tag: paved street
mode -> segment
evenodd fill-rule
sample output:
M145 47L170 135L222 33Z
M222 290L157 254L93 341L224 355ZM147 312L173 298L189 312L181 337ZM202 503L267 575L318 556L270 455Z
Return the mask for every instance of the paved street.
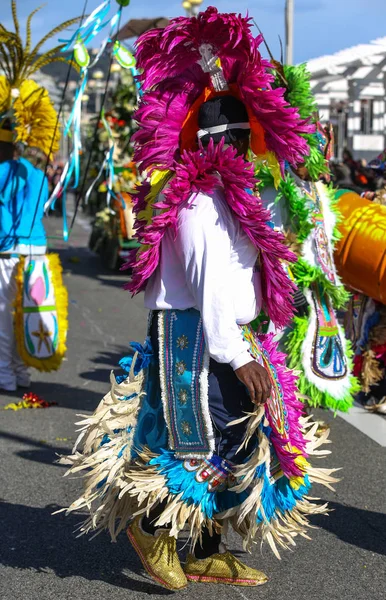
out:
M123 534L117 544L111 544L106 533L94 539L77 538L73 532L81 517L51 516L54 511L69 504L78 494L81 482L62 478L66 469L54 463L57 453L68 453L75 438L75 422L79 413L90 413L108 389L109 372L127 350L130 340L143 340L146 324L146 314L142 306L142 297L132 298L121 288L128 275L104 271L99 259L87 249L87 221L81 216L68 246L59 240L52 240L50 244L60 252L64 269L64 279L69 291L69 315L70 323L67 358L58 374L33 373L32 390L48 401L55 401L59 405L45 410L0 411L0 600L117 600L166 596L172 593L158 587L144 574L139 561ZM267 585L255 589L215 587L211 585L193 584L175 597L184 599L211 598L216 594L228 599L301 600L384 600L386 596L386 448L347 421L328 413L325 417L331 425L332 455L325 464L342 467L342 479L334 493L322 488L314 489L313 494L330 501L330 516L314 518L313 542L300 538L296 551L283 553L281 562L277 560L266 546L252 556L242 555L246 562L265 571L271 580ZM49 234L60 237L61 221L52 217L48 222ZM0 395L0 406L21 398L20 393ZM237 539L231 535L229 542L231 548L241 554ZM383 417L374 417L376 426L381 431L386 421Z

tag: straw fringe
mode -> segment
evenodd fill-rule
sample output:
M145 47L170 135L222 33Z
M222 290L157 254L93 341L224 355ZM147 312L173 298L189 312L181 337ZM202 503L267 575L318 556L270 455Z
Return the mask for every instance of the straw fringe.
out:
M147 448L138 449L133 453L133 434L144 391L145 381L143 371L134 377L135 355L129 378L119 385L111 373L111 390L101 402L95 413L80 422L80 434L72 455L60 461L70 465L69 474L84 473L86 485L84 494L68 508L67 512L88 509L89 516L79 529L79 535L108 528L113 542L133 517L145 514L149 516L152 510L162 503L162 512L154 524L159 527L170 526L170 536L178 537L182 530L188 529L191 545L200 540L203 526L227 529L229 524L241 535L245 549L249 551L259 542L267 541L276 556L280 557L278 550L294 546L296 535L307 537L309 515L327 513L327 506L315 504L315 500L305 495L311 483L320 483L330 489L338 481L334 475L337 469L316 468L308 463L309 456L322 457L330 453L321 446L328 443L328 431L317 437L318 425L302 415L302 406L296 393L296 376L284 366L284 355L278 353L271 337L267 335L262 344L276 370L278 382L284 394L290 431L287 437L274 434L269 402L228 425L234 425L247 419L246 434L240 445L240 449L257 437L258 443L246 462L233 468L233 477L228 482L232 507L222 511L219 491L218 498L199 483L193 494L182 462L169 449L155 455ZM273 455L277 457L280 468L271 475L271 463ZM77 450L81 443L83 448L82 453Z
M163 511L154 525L161 527L166 525L170 526L170 536L178 537L183 529L188 529L190 541L193 546L200 538L203 526L227 529L228 523L241 535L245 549L249 551L260 541L267 541L276 556L280 559L279 548L284 549L295 545L294 539L298 534L307 537L309 515L327 513L327 505L315 505L309 497L303 497L292 510L284 514L277 510L272 520L265 519L262 502L263 478L256 478L256 468L265 464L268 471L270 459L270 442L261 427L265 412L258 408L255 413L245 416L249 419L246 440L257 433L260 444L247 463L235 468L236 484L230 490L239 493L248 491L248 497L236 507L216 516L213 520L207 518L199 504L186 504L181 493L174 495L169 491L167 478L155 465L149 463L158 456L145 448L140 451L135 459L131 461L132 433L143 394L144 377L142 372L135 378L132 371L128 379L119 385L111 373L111 390L104 398L93 415L80 421L81 430L72 455L61 459L60 463L70 465L69 475L83 472L86 484L84 494L67 509L67 513L87 509L89 516L79 528L79 535L108 528L113 541L133 517L150 513L158 504L163 503ZM307 417L301 420L305 437L307 455L322 456L329 452L317 449L328 441L328 431L321 438L316 437L317 425ZM304 462L304 476L308 475L311 482L320 483L330 488L337 480L333 475L336 469L317 469ZM256 518L259 512L264 515L263 521L259 523ZM83 447L82 453L77 450L81 443Z
M242 537L244 550L249 551L260 541L266 541L277 558L280 558L279 548L286 549L296 545L294 539L298 535L310 539L306 531L313 526L309 523L308 516L315 514L326 514L328 510L327 504L320 505L313 503L315 499L305 496L297 502L295 508L284 513L276 509L275 517L269 521L265 516L262 501L262 495L263 483L262 479L256 479L249 489L249 494L246 500L239 506L217 517L229 519L234 530ZM311 422L311 416L300 419L306 441L306 451L308 456L321 456L331 453L327 450L317 450L322 444L329 443L327 430L319 439L316 435L318 424ZM340 469L327 469L311 467L308 462L304 462L304 476L308 476L311 483L319 483L331 489L333 484L339 481L333 474ZM241 479L246 476L249 468L265 463L269 466L269 448L266 449L265 436L259 432L259 447L257 451L246 464L237 469L236 476ZM260 512L263 516L262 524L257 522L256 516ZM240 486L240 491L245 488Z
M78 415L85 418L76 424L80 426L80 433L70 456L62 457L59 462L70 466L66 476L83 472L85 480L85 490L81 497L66 510L67 513L87 508L91 516L79 527L80 534L88 533L92 529L101 530L107 528L114 540L136 509L126 496L119 497L121 490L128 486L130 481L126 476L126 467L130 463L134 429L144 393L145 378L143 370L134 377L135 354L129 376L124 382L118 384L112 371L110 376L111 388L92 416ZM147 481L146 486L148 495L152 488ZM126 522L121 519L127 514ZM82 451L77 450L82 445Z
M385 370L384 368L378 359L375 352L370 348L363 353L363 360L361 372L361 376L362 390L367 394L371 392L371 387L378 384L382 379L384 375Z

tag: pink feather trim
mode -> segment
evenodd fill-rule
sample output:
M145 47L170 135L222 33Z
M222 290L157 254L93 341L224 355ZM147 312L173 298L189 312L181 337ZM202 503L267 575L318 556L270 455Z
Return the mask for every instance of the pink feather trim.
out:
M224 149L224 143L215 145L211 142L206 150L183 152L182 163L174 163L173 168L174 175L163 192L163 200L156 203L154 208L163 210L149 224L137 218L136 224L137 236L143 246L139 251L134 253L124 268L133 268L132 279L125 287L135 294L145 289L147 281L158 266L162 239L168 227L176 230L179 209L194 193L201 192L210 195L219 184L223 187L225 199L234 216L240 223L244 231L260 254L263 297L263 308L271 320L279 327L285 326L293 316L292 295L294 288L280 261L295 261L296 257L286 248L283 235L273 230L267 223L270 218L270 212L264 209L260 201L246 190L253 190L256 182L252 165L236 154L236 150L231 147ZM150 189L146 183L134 199L134 209L137 215L145 206L144 199Z

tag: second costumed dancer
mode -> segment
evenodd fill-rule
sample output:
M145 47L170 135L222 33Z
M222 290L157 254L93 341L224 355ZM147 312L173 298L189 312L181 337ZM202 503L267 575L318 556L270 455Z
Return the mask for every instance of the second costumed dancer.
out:
M58 255L47 251L47 238L43 224L44 207L48 197L48 183L45 174L23 156L26 147L31 147L50 160L59 149L60 133L57 114L46 89L34 81L34 76L41 66L60 60L52 51L40 54L41 40L35 47L31 47L31 20L36 10L27 18L26 41L21 40L15 0L12 4L15 32L2 27L1 38L0 77L0 388L13 392L19 387L28 388L30 384L29 366L42 371L51 371L59 368L66 351L68 299L63 283L61 262ZM43 41L75 22L76 18L59 25L45 36Z
M136 355L120 361L127 373L111 379L111 389L92 416L84 419L76 451L64 461L71 465L70 472L84 471L85 492L68 510L88 509L90 514L81 531L108 529L113 539L125 529L147 572L164 587L174 590L183 589L189 581L212 582L246 586L260 585L268 580L264 574L246 566L222 545L221 536L232 525L249 551L263 538L278 556L279 549L295 546L296 535L306 535L309 515L327 511L308 497L312 482L330 485L335 481L332 470L311 467L309 457L327 438L315 436L317 425L302 417L302 405L297 398L296 377L285 365L285 356L278 352L271 336L255 336L249 324L263 308L277 326L283 327L292 316L292 285L281 263L293 260L281 233L273 232L268 223L270 216L253 193L255 180L252 164L245 159L250 148L256 156L269 154L280 165L301 163L309 148L301 133L312 130L286 102L282 90L273 90L269 66L257 50L262 39L252 37L250 21L234 14L219 14L214 7L194 18L176 18L166 29L149 31L137 40L137 61L144 93L136 118L138 122L135 160L151 179L140 187L136 200L137 234L142 244L133 261L133 276L128 288L134 293L145 290L145 305L151 310L148 339L144 347L135 344ZM176 540L185 529L192 548L183 567L177 554Z
M321 180L322 175L328 176L328 163L333 145L332 132L318 123L316 103L312 93L306 65L292 66L282 65L275 61L275 87L286 86L286 98L292 107L297 109L301 117L315 123L316 132L303 134L308 146L308 152L301 165L287 164L285 178L275 181L275 173L266 166L259 167L256 174L259 181L258 189L264 204L270 210L273 223L276 229L285 233L288 246L297 254L297 262L289 268L298 289L295 295L296 313L291 324L283 333L282 343L288 354L288 366L299 371L299 390L306 398L308 405L347 412L352 407L354 394L359 390L357 379L352 375L352 347L337 319L337 310L343 309L349 300L349 295L337 274L334 262L334 246L339 236L338 227L340 216L334 189Z

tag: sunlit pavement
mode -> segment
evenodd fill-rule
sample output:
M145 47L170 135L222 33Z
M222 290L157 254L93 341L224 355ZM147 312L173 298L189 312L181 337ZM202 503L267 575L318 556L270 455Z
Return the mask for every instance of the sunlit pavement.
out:
M63 479L65 469L55 463L56 455L69 452L76 437L74 424L79 413L89 414L108 389L109 372L127 350L130 340L143 340L146 326L146 314L140 297L133 299L121 289L128 275L106 271L101 265L100 259L87 250L88 222L82 216L75 226L69 245L55 239L50 244L60 252L64 270L64 279L69 291L69 314L70 324L67 358L58 374L33 373L32 391L49 401L57 402L58 406L42 410L0 411L0 596L1 600L96 600L159 597L172 594L154 583L144 574L140 562L123 534L115 545L105 533L90 541L73 533L82 516L50 516L54 511L69 504L79 493L80 481ZM243 560L267 573L270 579L267 585L254 589L217 587L205 584L193 584L175 596L187 598L213 598L214 594L229 598L280 600L384 600L386 596L386 449L345 420L327 413L322 416L331 424L332 455L325 461L326 465L342 466L341 479L335 493L316 487L312 494L329 501L333 510L328 517L313 518L312 542L301 538L294 552L283 552L280 563L267 548L257 548L252 556L243 555ZM61 227L59 219L49 218L47 226L50 235L59 236ZM23 392L0 396L0 407L21 398ZM242 554L236 538L232 535L228 546Z

